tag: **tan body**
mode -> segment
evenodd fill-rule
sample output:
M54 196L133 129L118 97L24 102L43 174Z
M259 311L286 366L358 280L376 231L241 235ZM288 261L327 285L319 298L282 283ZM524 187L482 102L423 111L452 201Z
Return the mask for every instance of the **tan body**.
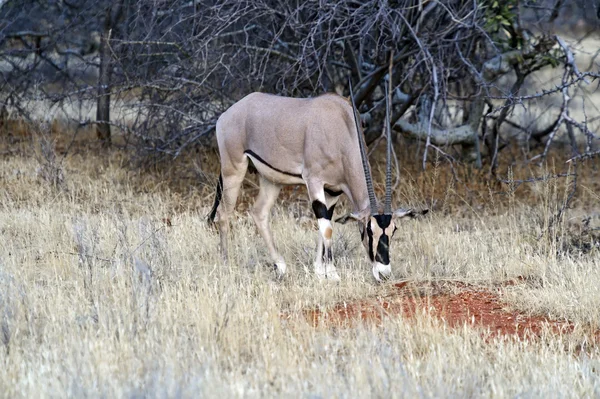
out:
M219 227L223 255L227 260L228 219L232 213L250 159L260 174L260 191L251 213L264 240L279 273L284 274L286 267L285 262L276 250L269 225L269 214L283 184L305 184L318 220L320 234L315 260L315 271L318 276L336 280L340 279L332 263L331 250L332 226L330 221L334 206L342 192L350 198L355 212L353 219L368 220L369 198L359 144L363 136L357 132L352 105L343 97L333 94L326 94L318 97L305 99L290 98L260 93L252 93L230 107L217 121L216 132L221 162L222 191L220 204L218 191L214 211Z
M252 93L235 104L222 114L217 123L217 138L221 159L223 177L236 173L244 161L245 152L249 150L256 154L273 167L287 174L280 173L268 167L262 167L260 161L254 163L259 172L279 184L304 184L317 186L321 185L336 191L342 191L348 195L355 204L357 212L368 205L364 175L359 154L358 137L355 131L351 104L344 98L330 93L314 98L302 99L283 97L261 93ZM321 191L324 187L312 187ZM309 195L318 194L309 190ZM289 175L296 175L302 178L294 177Z

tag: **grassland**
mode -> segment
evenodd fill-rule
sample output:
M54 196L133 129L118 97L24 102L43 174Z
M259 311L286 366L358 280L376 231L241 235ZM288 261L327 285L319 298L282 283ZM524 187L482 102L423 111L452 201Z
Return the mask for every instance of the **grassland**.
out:
M274 279L265 249L245 209L254 188L249 182L233 224L233 261L229 268L222 265L217 250L218 234L204 222L213 188L185 181L175 188L169 173L137 174L125 165L126 156L118 152L73 152L62 161L24 151L0 158L0 397L516 397L600 397L600 350L589 338L600 326L600 251L578 221L591 214L591 225L597 222L599 191L593 171L581 182L575 206L549 228L548 221L569 195L570 183L564 179L553 179L527 185L507 195L496 194L501 188L483 185L465 190L442 165L418 176L406 173L395 199L397 203L434 204L431 217L405 224L391 244L395 278L419 282L460 281L490 289L511 278L522 282L499 290L507 308L573 322L576 330L570 335L545 331L538 340L519 340L468 327L450 328L424 310L408 320L399 316L384 317L381 324L357 323L351 327L311 326L302 314L308 308L328 309L336 304L390 295L391 285L374 283L354 226L335 226L334 254L342 280L338 285L316 281L310 270L317 232L302 191L287 191L274 210L273 227L276 241L290 268L283 282ZM528 176L552 172L552 168L518 171ZM204 157L203 172L213 168Z

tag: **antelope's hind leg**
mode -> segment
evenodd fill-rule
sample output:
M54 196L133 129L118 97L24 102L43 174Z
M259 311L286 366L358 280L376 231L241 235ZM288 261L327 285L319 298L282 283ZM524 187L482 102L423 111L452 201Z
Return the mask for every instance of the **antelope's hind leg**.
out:
M222 165L221 173L222 175L222 197L217 209L217 220L220 236L221 253L226 264L229 261L228 254L229 218L233 212L248 165L248 159L244 155L240 162L235 165L234 164Z
M274 244L269 223L270 215L270 211L276 200L281 190L281 186L272 182L260 175L259 174L260 187L258 196L251 212L251 214L257 226L259 232L266 244L271 258L275 265L276 271L280 278L285 274L287 268L284 259L277 251Z
M318 278L323 278L334 281L339 281L340 279L333 262L332 247L332 240L333 230L331 222L332 217L335 206L339 198L339 195L331 195L325 192L324 188L321 186L319 190L312 191L309 185L309 192L312 202L312 207L319 226L319 235L314 265L316 274Z

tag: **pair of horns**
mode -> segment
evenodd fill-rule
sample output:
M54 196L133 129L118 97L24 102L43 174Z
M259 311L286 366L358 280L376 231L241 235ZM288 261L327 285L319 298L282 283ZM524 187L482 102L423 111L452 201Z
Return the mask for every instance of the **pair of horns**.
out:
M385 86L386 116L385 123L387 148L386 149L386 166L384 214L388 215L392 215L391 200L392 195L391 156L392 149L391 138L391 105L392 77L391 72L392 68L391 57L388 78L388 85ZM358 136L361 157L367 188L372 216L379 214L377 203L373 186L372 178L367 157L366 146L364 139L364 135L360 127L358 111L355 104L351 80L349 79L350 94L353 111L354 119Z

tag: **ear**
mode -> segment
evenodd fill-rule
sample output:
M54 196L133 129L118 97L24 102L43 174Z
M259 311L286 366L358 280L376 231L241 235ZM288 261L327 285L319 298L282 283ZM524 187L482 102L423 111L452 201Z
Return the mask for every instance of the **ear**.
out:
M335 220L336 223L345 224L348 220L361 221L365 221L369 216L369 210L367 207L367 209L357 212L349 213Z
M420 211L416 211L412 209L405 209L401 208L393 212L393 217L396 218L403 218L407 217L414 218L418 216L424 215L428 213L430 209L425 209Z

